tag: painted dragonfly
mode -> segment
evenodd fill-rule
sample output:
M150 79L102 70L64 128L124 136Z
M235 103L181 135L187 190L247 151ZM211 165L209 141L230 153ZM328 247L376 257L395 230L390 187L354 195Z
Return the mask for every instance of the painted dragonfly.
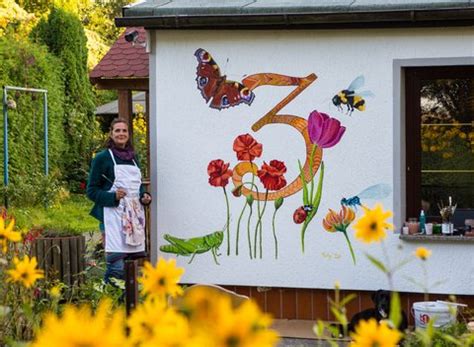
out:
M341 205L357 208L357 206L362 206L361 200L370 200L383 199L389 196L392 192L392 188L390 185L381 183L383 184L378 184L368 187L355 196L347 198L341 198Z

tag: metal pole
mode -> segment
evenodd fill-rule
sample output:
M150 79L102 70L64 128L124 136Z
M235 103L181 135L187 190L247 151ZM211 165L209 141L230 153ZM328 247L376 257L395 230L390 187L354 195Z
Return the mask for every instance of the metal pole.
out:
M12 90L22 91L31 92L38 92L45 93L48 91L44 89L28 88L19 87L9 86L4 86L5 89Z
M8 119L8 114L7 93L7 87L3 86L3 109L4 137L4 182L5 188L8 184Z
M47 96L47 92L48 91L44 92L44 121L44 153L45 171L45 175L47 176L49 172L49 168L48 147L48 117Z

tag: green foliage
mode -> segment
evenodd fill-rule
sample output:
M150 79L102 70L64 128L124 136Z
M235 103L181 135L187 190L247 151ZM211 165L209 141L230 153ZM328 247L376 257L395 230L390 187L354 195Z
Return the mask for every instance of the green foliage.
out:
M424 346L446 347L465 346L472 346L474 339L473 340L474 335L469 333L465 323L457 323L447 327L438 329L419 329L416 331L407 335L404 341L403 346L407 347Z
M31 23L34 23L35 16L31 14L26 11L13 0L2 0L0 3L0 36L4 35L15 36L20 36L31 29Z
M92 151L96 146L94 139L97 131L97 127L94 117L95 108L93 91L88 79L87 62L87 41L82 24L77 16L55 7L51 12L47 20L42 20L31 34L34 39L48 46L49 50L63 62L63 72L65 87L65 105L64 128L69 145L64 157L65 161L65 168L64 175L73 190L86 179Z
M43 198L36 199L33 195L42 194L45 198L58 183L58 174L44 181L44 137L43 94L9 91L9 99L15 102L17 108L8 110L9 162L10 185L8 188L11 200L21 203L32 204L43 200ZM63 124L64 86L61 74L61 62L55 57L46 51L44 47L23 41L9 40L5 38L0 38L0 84L5 85L46 89L48 100L48 149L50 172L60 172L63 167L63 156L66 145ZM0 166L3 173L3 159ZM7 192L3 187L2 196ZM0 128L3 133L3 121ZM3 137L0 141L3 147Z
M112 45L123 30L123 28L116 27L114 23L114 18L121 15L121 8L129 3L129 0L96 0L92 5L84 14L84 22L88 30L90 30L100 34L107 45Z
M40 229L45 231L45 235L53 236L64 235L77 235L93 231L98 231L98 224L97 220L88 214L93 204L83 195L71 195L71 198L56 205L48 207L13 208L9 209L9 213L15 217L16 223L19 229L23 230Z
M69 193L61 186L59 178L59 171L56 171L49 175L45 175L40 173L30 174L16 174L10 183L6 188L4 185L0 192L2 201L6 201L9 206L14 206L31 207L39 205L46 206L60 202L64 196Z

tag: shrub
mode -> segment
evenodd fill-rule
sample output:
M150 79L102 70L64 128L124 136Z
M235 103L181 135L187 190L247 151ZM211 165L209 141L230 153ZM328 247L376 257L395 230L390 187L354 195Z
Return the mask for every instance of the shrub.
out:
M17 226L23 230L28 230L35 229L41 231L41 236L55 236L78 235L89 232L98 231L98 221L89 215L92 204L84 195L71 195L71 197L59 204L48 207L13 208L9 209L10 214L15 217Z
M65 136L63 127L64 85L61 75L61 62L44 48L36 44L23 41L9 40L5 38L0 38L0 82L5 85L46 89L48 98L48 144L49 166L51 172L61 172L64 162L62 158L66 147ZM37 192L38 188L49 189L44 180L44 157L43 94L34 93L9 91L8 97L16 103L16 109L9 109L8 125L9 145L9 163L10 185L7 190L3 186L1 199L5 197L6 192L10 193L11 200L23 203L31 203L31 193ZM55 175L55 180L50 178L47 183L58 184L59 175ZM3 173L3 161L1 161L0 166ZM3 122L0 127L3 133ZM3 137L0 141L3 147Z
M88 79L87 62L87 41L82 24L78 17L61 9L53 8L47 20L42 20L32 32L32 38L41 43L45 44L51 52L57 56L63 63L63 73L65 89L65 102L64 129L69 145L64 157L65 163L64 177L73 187L78 187L80 182L86 179L92 151L96 146L94 138L98 128L94 117L95 107L93 90Z

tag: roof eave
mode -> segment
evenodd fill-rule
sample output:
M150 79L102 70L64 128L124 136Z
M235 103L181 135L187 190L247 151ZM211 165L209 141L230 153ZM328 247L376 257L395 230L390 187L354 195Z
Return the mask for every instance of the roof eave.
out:
M214 29L218 28L225 29L264 29L268 28L277 29L304 29L309 28L320 29L355 28L412 27L443 26L474 26L474 8L465 8L459 8L420 10L377 11L361 12L314 12L279 14L272 13L242 14L202 15L164 15L127 17L115 18L115 22L118 27L143 26L148 29Z

